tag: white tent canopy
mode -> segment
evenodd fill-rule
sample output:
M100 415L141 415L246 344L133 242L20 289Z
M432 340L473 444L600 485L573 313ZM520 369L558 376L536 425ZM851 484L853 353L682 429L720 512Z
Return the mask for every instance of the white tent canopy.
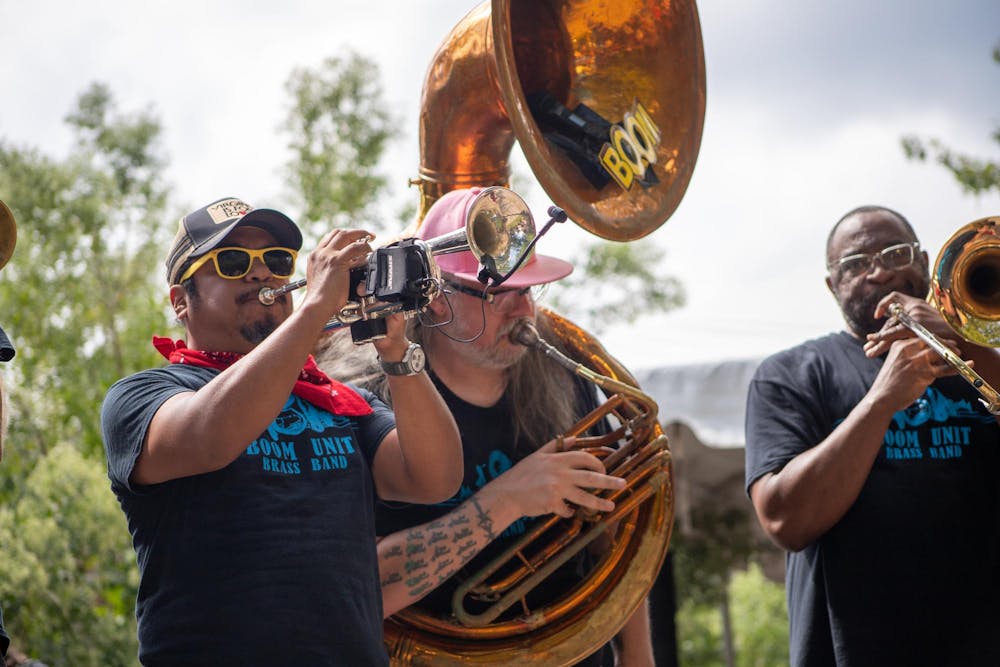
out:
M696 530L692 516L699 508L720 511L735 508L744 513L750 529L761 546L760 561L768 576L777 581L783 580L783 552L770 543L760 528L744 488L744 426L747 390L760 359L661 367L634 373L642 389L656 401L659 407L659 419L669 440L674 466L676 529L684 533Z

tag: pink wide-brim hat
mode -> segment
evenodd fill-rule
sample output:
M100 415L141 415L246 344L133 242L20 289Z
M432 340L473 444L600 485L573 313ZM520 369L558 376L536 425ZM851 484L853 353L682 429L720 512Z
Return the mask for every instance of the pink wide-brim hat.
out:
M477 196L485 188L476 187L450 191L435 201L418 229L416 236L424 240L431 239L465 227L468 213ZM533 286L556 281L570 274L573 270L573 265L561 259L532 252L513 275L502 285L506 287L517 288ZM470 250L460 252L438 255L434 257L442 272L472 282L477 282L481 266L478 260Z

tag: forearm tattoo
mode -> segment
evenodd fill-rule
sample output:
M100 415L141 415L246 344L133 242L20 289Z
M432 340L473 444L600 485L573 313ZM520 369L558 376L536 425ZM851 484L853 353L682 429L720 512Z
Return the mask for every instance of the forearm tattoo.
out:
M445 581L480 552L488 544L497 537L494 528L494 521L489 512L483 509L475 495L453 512L429 523L409 529L404 533L402 545L394 545L379 556L388 573L381 582L383 587L401 582L406 588L407 595L412 598L419 598Z
M476 506L478 524L482 529L486 535L489 541L493 541L496 537L493 531L493 520L488 513L483 510L475 496L472 496L469 501Z

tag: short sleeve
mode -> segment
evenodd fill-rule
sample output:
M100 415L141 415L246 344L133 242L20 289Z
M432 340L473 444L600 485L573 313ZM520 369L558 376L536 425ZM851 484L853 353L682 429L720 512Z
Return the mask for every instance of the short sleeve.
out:
M391 408L373 393L350 383L348 386L359 394L372 407L373 413L358 419L360 445L370 467L373 465L375 455L382 442L389 433L395 429L395 417Z
M810 377L811 370L802 358L787 355L765 360L757 370L749 386L746 409L745 429L746 441L746 491L763 475L781 470L790 460L820 442L825 436L823 425L827 420L819 399L816 384Z
M166 369L154 369L140 372L115 383L107 393L101 407L101 427L108 464L108 473L115 492L125 489L136 492L129 481L153 417L162 405L172 396L187 391L193 391L218 372L207 369L185 368L183 373L176 373ZM186 376L191 376L190 380L201 377L199 382L186 381Z

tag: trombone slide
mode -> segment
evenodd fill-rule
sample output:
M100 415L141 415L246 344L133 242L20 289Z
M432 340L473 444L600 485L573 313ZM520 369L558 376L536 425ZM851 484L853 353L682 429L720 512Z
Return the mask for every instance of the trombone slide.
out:
M909 315L899 303L892 303L889 307L890 314L909 329L935 351L941 355L980 395L980 401L991 414L1000 415L1000 394L963 360L944 344L937 337Z

